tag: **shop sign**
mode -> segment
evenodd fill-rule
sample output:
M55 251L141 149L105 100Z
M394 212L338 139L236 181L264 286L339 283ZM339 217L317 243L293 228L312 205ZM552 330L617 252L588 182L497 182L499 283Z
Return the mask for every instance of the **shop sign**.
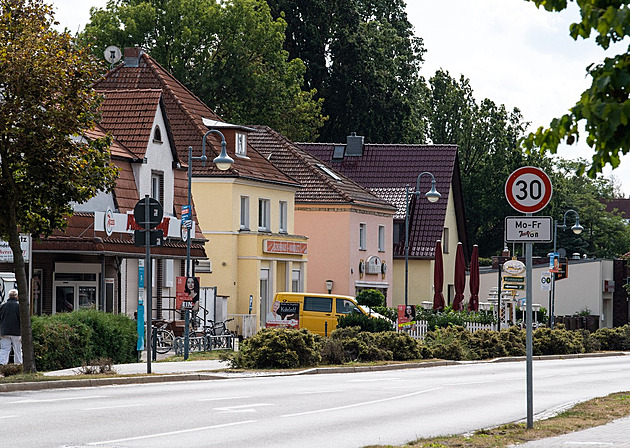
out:
M95 212L94 230L104 232L109 236L113 233L118 233L133 234L135 230L144 230L136 221L132 211L126 214L120 213ZM165 216L160 223L155 229L163 231L164 237L177 238L181 238L182 221L174 217ZM191 234L194 234L196 222L192 221L192 229Z
M13 263L14 261L13 253L7 241L0 240L0 263ZM22 250L22 255L25 262L29 262L29 252L31 241L30 235L24 235L20 234L20 246Z
M302 255L307 253L307 243L287 241L275 240L263 240L263 252L268 253L272 253L295 254Z

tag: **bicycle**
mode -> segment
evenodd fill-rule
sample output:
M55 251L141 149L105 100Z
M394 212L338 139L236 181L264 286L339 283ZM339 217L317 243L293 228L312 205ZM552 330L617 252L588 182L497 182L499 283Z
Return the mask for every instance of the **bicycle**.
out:
M153 332L154 341L153 341L156 353L164 354L170 351L173 347L175 336L172 330L169 329L169 322L162 322L160 323L156 323L152 326Z
M227 328L227 323L235 319L231 318L224 321L216 322L212 320L209 320L210 325L203 325L198 329L197 329L192 332L193 337L204 337L207 339L210 349L233 348L233 342L234 336Z

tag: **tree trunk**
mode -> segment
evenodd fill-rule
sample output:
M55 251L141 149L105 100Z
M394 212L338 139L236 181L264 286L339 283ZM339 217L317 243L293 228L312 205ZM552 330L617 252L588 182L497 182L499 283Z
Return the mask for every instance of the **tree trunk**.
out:
M9 244L13 253L15 274L18 286L20 323L23 355L23 373L36 373L36 369L33 344L31 322L30 304L24 258L22 252L20 242L20 237L17 226L17 222L14 209L10 208L7 212L10 214L9 239Z

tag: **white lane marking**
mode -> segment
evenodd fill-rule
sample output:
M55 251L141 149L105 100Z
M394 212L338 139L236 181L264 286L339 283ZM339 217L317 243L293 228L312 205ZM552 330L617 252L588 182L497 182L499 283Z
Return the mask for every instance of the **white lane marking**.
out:
M70 397L66 398L46 399L29 399L13 401L6 403L9 404L14 404L35 403L45 403L56 402L67 401L82 400L86 400L100 398L106 398L106 396L86 396L82 397Z
M566 445L577 445L596 446L610 446L614 445L614 443L606 442L574 442L568 441L563 443Z
M282 417L292 417L320 413L333 411L346 409L390 401L397 400L404 398L410 397L434 391L443 389L443 387L434 388L411 393L388 398L364 402L348 405L331 408L303 412L291 414L282 415Z
M334 393L343 392L343 390L341 389L333 390L335 389L332 389L328 390L323 390L313 391L301 392L294 394L297 395L310 395L315 394Z
M8 415L6 416L0 416L0 419L3 419L16 418L20 416L16 415Z
M247 398L251 398L251 396L242 396L236 397L228 397L212 398L198 399L197 401L201 402L212 401L231 400L238 400Z
M399 377L390 377L388 378L384 378L364 379L359 379L349 380L348 383L364 383L372 382L393 381L399 381L403 379Z
M82 409L85 411L103 410L110 409L117 409L122 408L137 407L144 406L144 404L130 404L126 405L107 406L99 407L95 407Z
M476 382L466 382L452 383L448 383L444 385L446 386L456 386L473 385L482 384L493 383L493 381L478 381Z
M254 412L256 411L252 408L259 407L273 406L273 404L267 403L253 403L255 404L241 405L225 407L220 407L214 408L212 409L216 411L227 412Z
M101 445L117 443L138 440L154 438L163 437L187 433L196 432L227 427L257 422L254 420L248 420L246 421L236 422L217 425L196 428L192 428L183 430L160 433L119 439L106 441L88 443L88 445Z

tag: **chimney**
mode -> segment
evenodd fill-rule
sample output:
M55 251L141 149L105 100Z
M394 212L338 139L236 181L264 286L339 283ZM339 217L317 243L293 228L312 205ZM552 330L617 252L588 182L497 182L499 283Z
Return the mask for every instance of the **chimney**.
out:
M352 132L350 136L347 136L347 142L345 154L347 156L362 156L363 154L364 136L357 136L355 132Z
M138 67L141 57L143 53L142 49L139 47L126 47L124 50L124 62L125 66L130 67Z

